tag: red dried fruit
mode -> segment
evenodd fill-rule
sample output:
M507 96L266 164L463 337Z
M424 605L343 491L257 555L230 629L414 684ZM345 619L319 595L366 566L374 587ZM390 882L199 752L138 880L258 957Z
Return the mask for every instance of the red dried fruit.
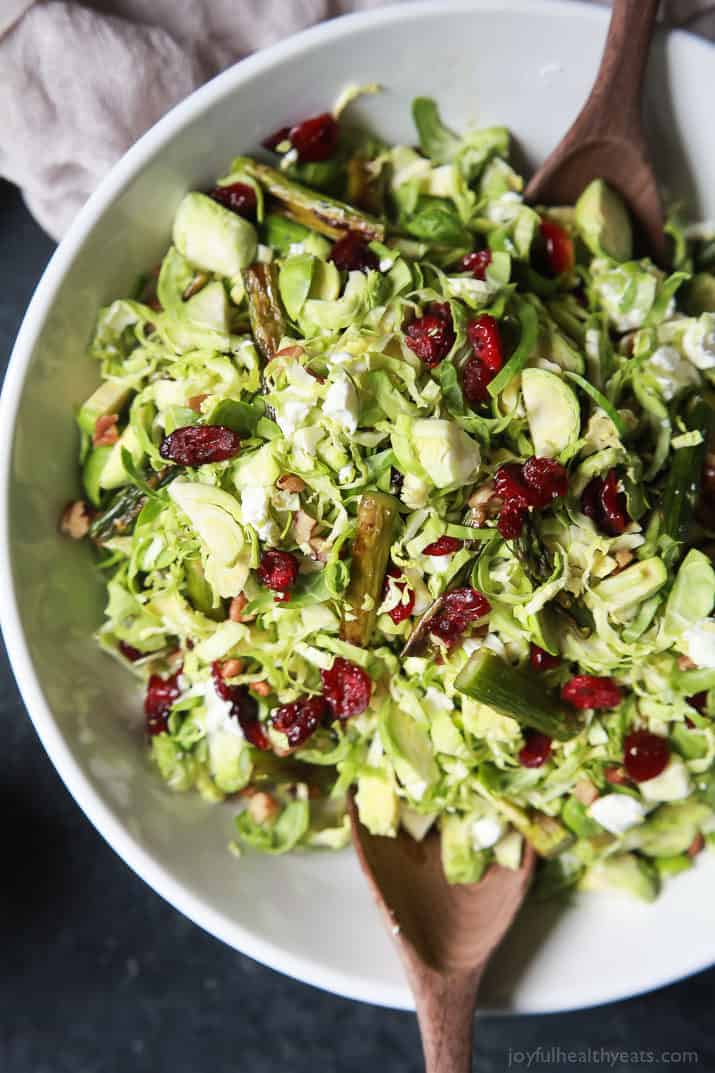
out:
M634 781L641 782L647 781L657 776L667 767L670 757L670 747L667 739L645 730L637 730L626 736L624 743L624 765L627 773Z
M540 509L546 506L557 498L565 496L568 490L568 476L565 467L554 459L534 456L527 460L522 467L522 475L527 488L529 504L535 508Z
M373 683L366 671L355 663L341 657L336 657L330 669L321 671L325 699L330 706L334 718L343 720L362 713L368 706L372 691Z
M464 541L445 534L422 549L422 554L429 556L442 556L452 554L463 547Z
M150 736L154 736L167 731L168 715L171 707L179 697L181 692L178 682L180 671L178 671L166 679L157 674L151 675L148 681L144 704L146 733Z
M708 691L703 691L686 698L688 704L700 713L704 712L707 704ZM692 727L692 721L690 721Z
M495 494L503 500L505 507L519 508L525 510L530 505L529 492L523 479L522 466L518 463L506 463L497 470L494 480Z
M271 720L274 728L285 734L291 747L296 748L302 745L315 731L329 712L328 704L323 696L307 696L279 708L272 713Z
M617 535L622 533L630 522L630 518L627 511L627 501L625 493L619 489L616 471L612 468L606 476L600 495L600 501L604 525L610 534Z
M496 374L503 366L503 349L498 322L492 315L483 314L468 323L467 334L475 355L487 368L492 374Z
M551 654L535 644L531 644L530 653L530 663L532 668L538 671L545 671L555 668L560 665L560 657Z
M500 512L497 524L497 528L501 536L506 540L512 540L518 538L521 533L526 515L526 509L517 506L509 505L502 508Z
M631 520L627 510L627 500L624 492L619 489L619 480L615 469L611 469L605 478L594 477L585 488L581 498L581 509L584 514L593 520L595 525L609 535L616 536L624 532Z
M288 126L284 126L265 138L262 142L263 147L274 152L281 143L290 141L291 128Z
M550 759L552 748L552 739L543 733L529 729L524 734L525 742L518 755L519 763L523 766L529 768L536 768L541 766Z
M407 346L430 368L434 368L444 359L451 349L455 340L450 308L447 303L430 303L424 315L412 321L405 330Z
M118 649L122 656L130 662L134 662L143 657L144 653L123 641L119 641L118 645Z
M270 549L263 552L258 569L258 575L261 582L268 588L277 592L286 593L291 589L297 580L299 567L298 561L295 556L288 552L274 549Z
M414 590L409 586L402 576L402 572L392 564L387 570L382 594L383 600L387 594L389 586L388 578L401 579L396 582L398 588L403 595L407 592L407 598L406 603L402 601L387 612L395 624L398 625L412 614L415 604L416 599Z
M478 591L470 587L465 587L446 593L438 610L430 622L430 632L450 647L457 643L471 623L487 615L491 608L488 600Z
M178 428L163 440L160 447L160 454L163 459L188 467L196 467L201 465L226 461L235 457L240 451L240 439L234 431L222 425L194 425Z
M208 196L218 203L236 214L248 219L255 219L257 214L257 197L254 188L247 183L238 182L216 187L209 191Z
M480 359L472 355L466 361L462 370L462 388L465 397L470 404L476 405L489 401L488 385L495 376Z
M562 699L574 707L581 710L589 709L604 710L615 708L620 704L622 697L620 687L611 677L601 677L583 674L574 676L563 685L561 693Z
M551 220L543 219L540 224L540 233L544 244L546 261L552 275L557 276L572 270L575 262L573 241L565 229L558 224Z
M459 261L458 266L459 270L467 272L471 272L474 278L483 281L485 278L485 272L492 260L492 255L491 251L487 249L474 251L466 255Z
M230 684L222 677L222 664L219 660L212 662L212 677L215 689L221 699L231 703L231 716L237 719L246 740L260 750L267 751L271 748L270 742L258 717L258 702L245 685Z
M379 265L379 260L377 256L369 247L366 241L358 234L354 232L349 232L344 236L336 241L331 250L328 259L334 263L338 269L349 271L366 271L370 269L377 269Z

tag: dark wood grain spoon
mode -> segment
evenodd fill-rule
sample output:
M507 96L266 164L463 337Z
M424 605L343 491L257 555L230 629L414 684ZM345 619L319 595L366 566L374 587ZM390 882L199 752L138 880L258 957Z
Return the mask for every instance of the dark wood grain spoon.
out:
M396 838L372 836L360 823L352 796L349 804L353 842L375 898L394 937L415 1000L425 1059L426 1073L468 1073L471 1067L473 1023L478 987L487 962L505 934L524 899L533 873L535 854L526 844L520 869L514 871L493 865L479 884L449 886L442 870L439 835L432 833L419 843L402 830Z
M604 52L594 86L583 108L564 138L527 185L525 198L533 204L572 205L591 180L601 177L621 194L630 209L647 249L658 263L664 263L666 256L663 210L641 123L642 90L650 43L654 30L659 0L613 0L613 9Z

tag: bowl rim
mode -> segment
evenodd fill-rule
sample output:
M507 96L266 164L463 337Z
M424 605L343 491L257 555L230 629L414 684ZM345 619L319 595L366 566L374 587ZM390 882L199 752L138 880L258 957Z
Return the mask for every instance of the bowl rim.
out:
M75 218L46 267L26 311L10 357L0 399L0 590L5 595L0 605L0 626L19 693L45 750L66 787L92 824L124 862L161 897L211 935L268 967L342 997L396 1009L414 1009L404 985L384 984L377 990L373 980L324 967L306 956L294 955L214 909L190 892L147 852L112 811L73 756L39 684L21 622L12 564L9 503L16 417L24 389L28 367L62 283L102 215L174 135L254 77L316 45L326 45L365 28L437 15L448 17L472 11L554 16L585 19L601 26L608 20L608 9L578 0L544 0L536 7L531 0L412 0L363 12L345 15L309 28L237 62L192 93L163 116L113 166ZM712 965L713 957L695 958L688 972L662 978L653 987L667 985ZM710 51L714 45L689 33L673 32ZM589 1005L598 1005L638 994L630 991L623 995L607 994ZM583 1007L578 1002L538 1012L558 1012Z

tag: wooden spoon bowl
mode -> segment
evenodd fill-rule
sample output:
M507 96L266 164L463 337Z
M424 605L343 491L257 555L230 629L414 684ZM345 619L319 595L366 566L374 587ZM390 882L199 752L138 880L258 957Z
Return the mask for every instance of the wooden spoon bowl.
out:
M474 1009L480 980L490 957L506 933L526 895L536 859L532 848L526 844L520 868L514 871L493 865L479 884L449 885L442 869L439 835L432 833L419 843L403 830L394 838L372 836L360 823L353 799L349 805L354 845L372 891L394 937L414 996L421 1032L427 1073L466 1073L470 1068Z

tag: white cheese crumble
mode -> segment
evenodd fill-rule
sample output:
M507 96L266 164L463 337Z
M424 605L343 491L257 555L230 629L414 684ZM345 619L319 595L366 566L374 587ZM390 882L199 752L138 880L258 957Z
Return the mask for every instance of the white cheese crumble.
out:
M613 835L620 835L643 820L645 813L643 805L637 800L627 795L619 793L611 793L597 799L587 809L588 815Z
M250 525L255 529L260 539L265 540L271 540L277 533L277 528L270 514L270 489L263 486L245 487L241 493L241 505L242 517L245 524Z
M687 656L699 667L711 669L715 669L715 619L703 619L685 631L683 635L683 640Z
M288 400L281 405L280 411L276 411L276 420L281 430L285 436L291 436L305 420L310 412L311 408L309 404L299 401L292 401Z
M699 382L699 378L690 362L682 358L678 350L671 346L660 346L649 359L649 364L654 368L656 380L664 398L669 401L676 395L678 391L688 386Z
M323 411L327 417L332 418L346 433L353 434L357 429L359 410L359 402L356 390L352 382L346 374L340 373L329 387L324 400Z
M473 821L472 827L472 841L474 849L478 851L492 847L498 842L502 835L504 828L502 822L495 817L489 816L485 816Z

